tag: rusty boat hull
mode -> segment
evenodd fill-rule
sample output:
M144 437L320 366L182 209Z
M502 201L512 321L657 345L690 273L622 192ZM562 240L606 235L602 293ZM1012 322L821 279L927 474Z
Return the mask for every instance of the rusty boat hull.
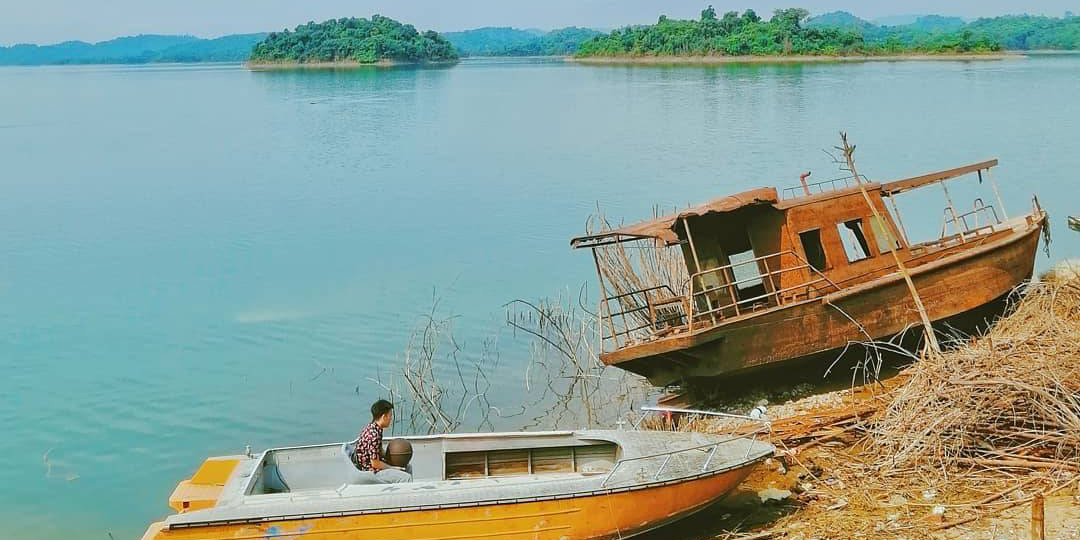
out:
M686 334L679 334L602 354L603 362L647 377L654 384L662 386L705 378L713 379L746 374L785 363L796 363L820 359L831 362L845 347L863 342L884 340L905 332L919 334L919 317L910 292L899 273L895 271L867 282L820 297L734 318L721 325ZM1002 300L1031 277L1045 220L1044 215L1019 220L1009 231L995 233L980 241L981 245L959 251L932 254L907 260L909 271L930 318L937 325L993 318L1004 310L1005 304ZM960 328L970 330L975 326L965 324Z
M260 456L230 456L208 459L192 478L180 483L169 502L178 513L150 526L142 540L206 540L282 538L428 540L497 538L511 540L575 540L628 538L679 520L714 504L737 487L755 467L775 452L770 444L744 437L682 433L596 430L592 431L454 435L410 437L418 456L412 483L388 485L354 485L340 478L351 465L336 458L338 444L269 450ZM553 457L570 447L573 465L560 472ZM527 455L528 466L513 474L505 474L516 454ZM469 469L470 459L482 454L481 469ZM270 486L279 477L283 487ZM327 477L313 484L311 477Z

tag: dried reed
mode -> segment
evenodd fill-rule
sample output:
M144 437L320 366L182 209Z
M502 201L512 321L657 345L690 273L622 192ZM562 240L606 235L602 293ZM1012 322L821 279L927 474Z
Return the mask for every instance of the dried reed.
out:
M1039 469L1076 468L1080 452L1080 279L1045 281L1027 286L1023 299L984 336L941 355L927 355L907 370L909 378L867 430L868 450L880 456L879 470L929 465L944 471L968 467Z
M666 291L656 290L646 293L652 301L669 296L686 295L689 277L680 247L666 246L659 241L644 239L596 248L595 252L608 297L618 297L618 310L628 313L630 328L651 324L649 311L645 309L645 299L642 295L633 293L666 286ZM614 229L601 214L592 217L586 227L591 235ZM654 217L663 214L657 206L654 210ZM615 312L615 306L608 306ZM675 311L679 307L668 308Z

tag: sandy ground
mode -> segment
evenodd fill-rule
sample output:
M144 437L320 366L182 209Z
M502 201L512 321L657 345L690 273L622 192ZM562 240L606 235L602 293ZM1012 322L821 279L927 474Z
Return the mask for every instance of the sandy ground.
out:
M1031 505L1022 505L1004 512L1000 516L986 518L971 524L960 526L944 531L936 536L943 539L954 540L1009 540L1030 538ZM1066 495L1045 498L1045 537L1049 540L1080 540L1080 502L1075 495Z
M820 520L822 507L835 505L844 494L841 478L831 478L828 469L817 472L819 485L814 488L817 496L798 495L799 485L807 481L806 468L822 457L821 464L844 453L842 445L835 441L802 454L786 468L779 460L770 460L760 467L743 483L735 494L719 505L709 521L714 526L703 538L732 539L777 527L775 523L788 515L788 534L775 537L787 540L810 540L819 537L800 531L799 514L806 514L808 519ZM1025 503L993 515L933 533L926 530L940 523L952 521L970 515L970 509L954 509L944 500L936 499L932 504L913 499L894 507L886 502L876 509L844 507L831 512L838 519L870 519L881 522L881 532L874 538L891 539L992 540L1025 540L1031 537L1031 504ZM1045 499L1045 524L1046 538L1056 540L1080 540L1080 493L1071 486ZM813 411L847 406L875 392L870 386L859 389L828 392L769 406L766 413L774 420L809 413ZM904 516L900 521L922 523L925 530L889 531L889 522L892 515ZM787 500L762 503L758 495L769 488L790 491L793 495ZM939 503L946 505L946 514L942 519L930 515L930 506ZM884 381L884 387L891 387L901 382L898 378ZM679 540L690 540L698 537L688 533ZM1025 496L1022 492L1013 496Z

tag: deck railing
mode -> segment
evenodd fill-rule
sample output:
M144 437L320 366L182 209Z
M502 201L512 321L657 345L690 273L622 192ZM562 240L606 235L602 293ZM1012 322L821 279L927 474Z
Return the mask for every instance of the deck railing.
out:
M612 296L604 299L607 323L602 329L604 340L616 340L621 336L629 341L641 330L649 329L651 334L671 323L681 325L686 313L686 297L676 293L669 285L661 285ZM618 311L612 311L612 302L614 302Z
M955 235L960 235L961 239L968 234L978 233L980 229L988 228L1001 223L1001 219L993 205L986 205L981 198L976 198L973 203L973 210L954 216L952 207L947 207L943 210L944 218L940 237L944 238L949 235L948 230L951 224ZM972 228L969 218L975 223Z
M601 483L601 488L606 487L620 468L630 463L655 461L660 463L653 469L648 466L638 471L635 481L645 480L653 482L691 476L708 472L719 448L723 445L742 439L749 439L743 460L748 459L753 449L759 435L770 433L771 428L769 420L747 416L707 411L658 407L641 407L643 416L653 412L688 414L723 417L761 424L755 429L744 433L734 434L720 440L701 445L653 454L620 459L613 466ZM678 468L673 469L668 466L676 456L681 458ZM672 478L662 477L665 472L671 474ZM641 422L640 418L635 425L635 430ZM701 461L700 467L696 462Z
M813 293L828 289L839 290L837 285L791 250L775 253L695 273L690 277L689 327L692 332L697 319L706 316L713 325L730 316L738 316L749 310L756 310L760 307L774 307L808 298ZM764 284L767 279L769 284L764 293L748 298L742 298L740 285L757 282ZM811 279L783 287L783 274L799 272L807 270ZM800 263L794 266L770 269L768 260L789 255ZM765 271L743 279L736 279L734 268L749 265ZM699 284L704 282L703 277L717 274L720 284L716 286L706 287L702 284L702 290L697 290ZM714 293L727 292L728 303L713 306L713 298L720 299ZM699 302L707 308L702 311L694 311Z
M603 343L614 342L616 348L654 337L659 333L684 327L690 331L720 324L724 319L765 308L776 307L811 298L824 292L840 290L837 285L793 251L787 250L698 272L690 276L678 293L666 284L606 297L603 302L601 316ZM767 284L763 293L746 298L740 285L759 281ZM752 264L756 270L752 277L736 279L734 269ZM781 260L785 257L798 263L794 266L771 268L769 260ZM809 278L784 285L784 274L802 275L804 271ZM710 276L716 276L717 285L705 286L703 281ZM726 300L719 299L721 294L727 296Z
M806 196L810 196L843 189L858 185L854 176L845 176L817 182L809 183L783 188L782 193L782 199L788 199ZM860 175L862 182L867 183L868 181L865 176Z

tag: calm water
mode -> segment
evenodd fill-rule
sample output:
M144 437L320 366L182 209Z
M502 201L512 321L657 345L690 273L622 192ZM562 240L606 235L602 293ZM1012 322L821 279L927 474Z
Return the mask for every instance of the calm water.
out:
M592 277L591 258L567 247L599 202L610 216L646 217L654 204L683 204L758 185L792 185L805 169L821 180L837 174L821 149L833 147L842 128L857 142L860 170L876 180L907 176L999 156L998 180L1009 210L1026 209L1035 191L1054 219L1053 260L1080 254L1080 236L1063 226L1066 214L1080 214L1080 56L994 62L722 67L585 67L549 61L469 61L454 68L253 73L236 66L0 68L0 423L0 523L23 539L132 538L167 513L167 495L206 456L274 445L346 440L367 420L366 408L378 390L368 378L393 370L412 330L436 293L469 351L490 335L502 338L501 397L521 396L522 354L502 328L504 302L573 290ZM936 193L904 199L905 222L913 236L937 234L942 206ZM954 196L969 205L976 182L956 183Z

